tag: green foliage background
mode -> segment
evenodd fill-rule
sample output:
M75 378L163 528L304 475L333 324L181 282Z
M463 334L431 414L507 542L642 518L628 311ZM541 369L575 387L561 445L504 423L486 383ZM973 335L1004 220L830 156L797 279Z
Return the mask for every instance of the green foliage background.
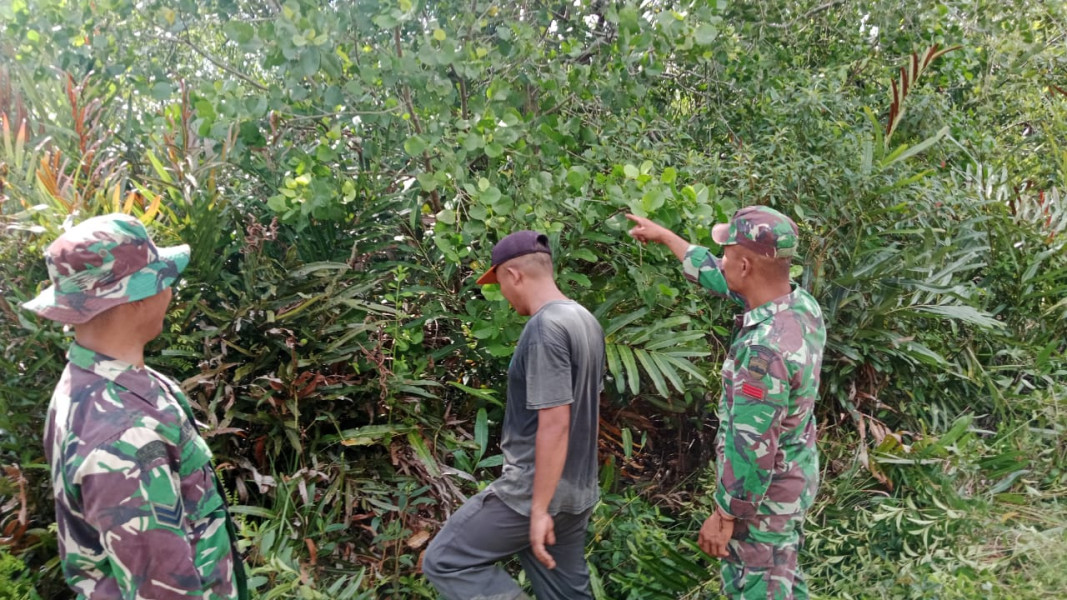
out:
M1067 261L1064 255L1067 92L1067 8L1035 0L932 2L700 2L581 0L574 2L316 2L312 0L13 0L0 5L0 216L6 229L0 243L0 455L6 470L0 483L1 575L43 597L62 597L40 431L48 398L63 363L67 333L18 309L47 279L41 251L69 222L117 209L143 216L161 243L189 242L195 250L165 331L152 350L154 365L180 378L198 409L235 503L260 598L433 598L416 565L426 538L464 497L494 478L507 361L522 324L496 291L473 285L494 241L520 227L549 232L563 291L594 310L608 334L609 381L601 431L603 501L595 514L589 551L598 598L706 597L717 589L716 565L692 543L703 514L720 364L733 310L686 285L672 256L630 242L623 212L649 215L697 243L710 244L710 227L743 205L769 204L796 218L805 240L797 277L823 305L830 331L820 415L825 484L809 522L805 567L824 598L1045 598L1066 593L1065 429ZM935 44L950 50L912 78L891 122L892 80L903 90L900 69Z

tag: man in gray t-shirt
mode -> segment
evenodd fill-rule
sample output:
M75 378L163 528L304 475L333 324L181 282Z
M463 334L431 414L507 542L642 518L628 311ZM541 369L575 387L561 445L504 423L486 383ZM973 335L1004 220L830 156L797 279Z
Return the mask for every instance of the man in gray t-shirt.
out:
M451 600L509 600L525 597L518 585L496 562L517 554L539 600L592 598L584 549L588 520L598 497L597 451L598 405L604 370L604 334L598 322L585 308L564 296L555 283L547 237L532 231L520 231L503 238L492 250L492 267L477 283L499 283L502 294L521 316L533 315L524 328L508 371L507 403L501 444L505 460L502 476L469 500L450 518L428 547L422 565L424 574L444 597Z

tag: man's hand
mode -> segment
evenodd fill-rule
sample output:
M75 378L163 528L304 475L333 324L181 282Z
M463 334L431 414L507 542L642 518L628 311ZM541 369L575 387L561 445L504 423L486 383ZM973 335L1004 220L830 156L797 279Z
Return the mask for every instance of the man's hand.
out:
M703 551L712 556L723 558L728 557L727 545L732 536L734 528L734 521L722 518L717 508L705 521L699 533L698 544Z
M626 218L634 222L635 226L629 230L629 235L642 243L652 242L666 245L679 260L683 259L689 246L688 242L668 229L646 218L626 213Z
M550 546L555 544L556 540L554 532L554 521L551 516L546 512L541 512L537 513L531 513L530 530L530 541L532 550L537 560L549 569L553 569L557 566L554 558L550 555L546 549L546 545Z
M653 242L656 243L663 243L664 233L671 233L667 229L649 219L631 214L626 214L626 218L634 222L635 226L629 230L629 235L635 239L643 243Z

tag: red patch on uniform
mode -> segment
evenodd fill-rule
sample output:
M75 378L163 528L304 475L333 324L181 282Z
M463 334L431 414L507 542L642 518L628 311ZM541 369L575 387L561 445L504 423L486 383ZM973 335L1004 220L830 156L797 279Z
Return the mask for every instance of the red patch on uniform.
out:
M763 400L766 391L757 386L747 382L743 382L741 390L742 394L758 400Z

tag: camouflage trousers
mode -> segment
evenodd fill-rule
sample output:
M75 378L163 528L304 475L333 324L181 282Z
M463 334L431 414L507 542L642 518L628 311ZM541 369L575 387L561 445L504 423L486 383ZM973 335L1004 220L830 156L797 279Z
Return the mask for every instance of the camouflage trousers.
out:
M752 520L736 521L733 535L728 545L729 556L721 561L721 571L724 595L731 600L806 600L810 597L807 585L797 563L798 553L803 541L803 531L804 513L792 515L765 515Z

